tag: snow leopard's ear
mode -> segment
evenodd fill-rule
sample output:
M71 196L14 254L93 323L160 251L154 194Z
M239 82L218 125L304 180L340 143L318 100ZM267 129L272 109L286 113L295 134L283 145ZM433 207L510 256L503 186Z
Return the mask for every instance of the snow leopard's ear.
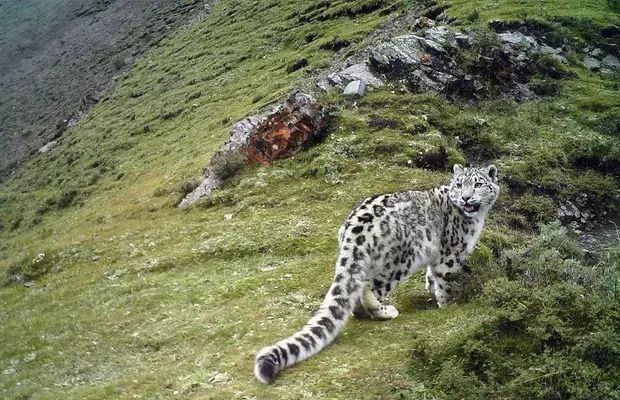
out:
M497 173L497 168L493 165L489 165L488 167L484 169L484 171L487 175L490 179L491 177L492 182L496 183L498 182Z
M463 171L463 167L459 164L454 164L453 169L454 176L455 175L459 174Z

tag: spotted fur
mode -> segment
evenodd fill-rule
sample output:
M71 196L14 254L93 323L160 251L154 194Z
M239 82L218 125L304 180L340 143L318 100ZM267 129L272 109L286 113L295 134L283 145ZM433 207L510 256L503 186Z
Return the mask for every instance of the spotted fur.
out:
M498 195L497 169L493 165L480 169L455 165L453 179L448 185L426 191L407 191L369 197L357 206L346 219L339 232L339 254L333 282L317 312L300 331L289 337L263 349L257 354L255 362L255 375L263 383L271 383L280 371L316 354L335 338L351 314L379 319L394 319L399 313L393 306L383 305L380 301L413 273L427 267L426 288L434 294L439 307L445 307L450 300L453 282L462 269L464 262L473 249L479 237L487 214Z

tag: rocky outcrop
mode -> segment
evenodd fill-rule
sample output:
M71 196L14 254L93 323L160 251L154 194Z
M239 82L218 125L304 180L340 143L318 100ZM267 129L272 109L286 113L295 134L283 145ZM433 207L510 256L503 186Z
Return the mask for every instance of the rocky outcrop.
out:
M388 82L402 83L411 91L436 91L451 100L474 101L492 92L501 94L519 101L528 100L536 96L528 85L529 80L536 71L532 66L534 60L546 55L559 63L566 63L562 48L554 48L543 43L536 38L517 31L508 31L497 34L488 33L494 37L481 39L490 41L488 51L493 51L493 58L483 54L477 54L479 60L468 65L463 54L471 49L477 41L482 40L473 32L455 32L431 19L424 17L414 21L412 25L421 28L416 32L384 38L368 45L367 47L344 62L337 65L323 78L318 80L317 84L323 91L335 88L344 89L349 83L359 80L365 83L370 89L378 87ZM487 79L498 75L502 75L497 79Z
M305 148L322 139L323 133L328 121L328 112L311 96L302 92L296 92L284 102L265 113L244 118L233 125L230 138L216 152L203 172L203 178L200 184L180 202L179 207L183 208L192 204L220 186L225 181L230 164L238 162L270 164L276 160L287 156L298 150Z
M620 60L614 55L605 53L602 49L598 48L591 49L586 47L585 54L582 64L591 71L598 72L605 74L611 74L620 70Z
M276 160L289 155L299 149L305 148L321 139L327 123L327 114L323 107L310 96L302 92L298 92L281 105L250 132L247 151L248 155L247 162L269 164Z

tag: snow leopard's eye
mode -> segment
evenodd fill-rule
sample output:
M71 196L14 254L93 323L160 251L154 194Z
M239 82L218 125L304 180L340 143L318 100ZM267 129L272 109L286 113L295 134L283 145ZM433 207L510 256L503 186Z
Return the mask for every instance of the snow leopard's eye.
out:
M455 186L459 189L462 188L462 183L458 182L457 182Z
M474 186L474 188L480 188L482 185L482 183L480 182L476 182Z

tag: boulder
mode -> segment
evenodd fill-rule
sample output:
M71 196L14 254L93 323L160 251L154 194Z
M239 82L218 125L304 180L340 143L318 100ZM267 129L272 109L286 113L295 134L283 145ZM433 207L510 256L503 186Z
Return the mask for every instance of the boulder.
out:
M343 95L351 97L359 96L363 96L365 92L366 88L366 84L361 80L356 80L351 82L346 86L344 90Z
M529 49L537 46L538 44L535 38L525 35L520 32L506 32L498 34L500 41L510 46L515 47L522 49Z
M475 32L457 32L449 30L446 26L427 22L423 19L417 19L413 22L393 32L401 32L412 28L420 28L417 32L395 36L379 35L363 49L350 57L343 63L336 64L328 75L316 82L320 88L327 91L334 87L342 89L353 81L359 80L371 87L378 87L387 82L399 83L413 91L436 91L452 101L475 101L488 94L497 93L497 89L504 95L521 102L536 97L529 84L532 74L536 72L532 65L538 55L545 54L562 63L567 63L563 49L551 47L538 40L536 33L528 34L529 30L522 30L517 23L496 23L497 38L501 47L474 52L469 55L477 57L477 62L466 66L462 64L463 57L459 57L460 51L470 49L474 46L476 39ZM616 59L609 58L609 66L596 66L603 72L616 68ZM354 87L350 86L346 93L356 95Z
M599 70L601 66L601 62L598 60L590 56L586 56L583 61L583 65L590 70Z
M427 29L425 33L425 37L431 39L437 43L445 47L452 48L457 48L459 45L457 39L457 35L449 30L444 26L439 26ZM461 39L468 37L468 35L458 34Z
M328 115L325 109L311 96L301 92L297 92L271 114L251 132L248 141L248 162L255 163L270 164L274 161L289 155L298 149L302 149L322 139L328 120Z
M330 73L325 80L318 81L318 86L323 90L327 91L331 86L335 86L343 88L345 87L346 83L357 80L363 81L367 86L374 87L379 87L385 84L384 82L373 74L368 67L367 62L356 63L336 72Z
M423 38L416 35L403 35L379 44L370 50L370 65L381 72L390 74L401 75L410 70L416 69L420 65L425 52L422 45Z
M219 171L224 163L240 158L249 163L256 163L269 164L278 159L286 156L297 150L307 147L320 139L327 123L328 114L320 104L311 96L302 92L297 92L281 104L275 107L266 113L250 116L235 123L232 128L230 137L215 153L203 171L203 178L200 184L180 202L179 208L187 207L223 184Z
M52 140L40 148L38 149L39 153L43 154L47 153L53 149L53 148L57 143L57 141L56 140Z
M601 64L605 67L613 71L616 71L620 69L620 63L617 57L614 56L610 54L608 54L601 60Z

